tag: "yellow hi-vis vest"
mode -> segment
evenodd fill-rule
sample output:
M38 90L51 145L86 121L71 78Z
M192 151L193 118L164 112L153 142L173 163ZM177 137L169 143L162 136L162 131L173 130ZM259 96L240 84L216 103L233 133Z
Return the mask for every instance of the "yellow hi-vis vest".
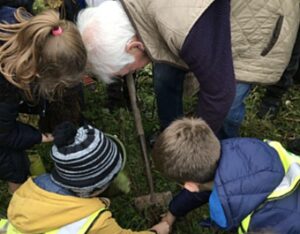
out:
M282 164L284 168L285 175L281 182L273 191L267 198L266 202L283 198L283 197L287 196L293 192L297 189L300 181L300 157L285 150L279 142L273 141L267 141L268 144L276 150L279 155ZM238 231L239 234L246 233L248 230L252 214L253 216L254 210L242 221Z
M58 229L46 232L43 234L86 234L92 227L95 222L103 212L107 210L106 208L103 208L82 219L62 227ZM18 231L12 224L11 225L7 219L1 219L0 222L0 231L2 230L6 231L7 234L22 234L22 232Z

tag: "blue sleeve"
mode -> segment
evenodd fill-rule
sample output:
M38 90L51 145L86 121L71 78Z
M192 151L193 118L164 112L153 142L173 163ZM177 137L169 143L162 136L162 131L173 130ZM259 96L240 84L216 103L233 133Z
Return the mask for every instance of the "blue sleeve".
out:
M231 48L230 10L230 0L219 0L214 1L194 25L187 37L180 52L181 57L186 63L199 81L200 87L197 110L197 115L203 118L209 125L215 133L218 133L229 110L233 101L235 94L235 80Z
M185 189L182 189L172 200L169 205L169 211L176 217L182 217L192 210L199 207L208 202L211 191L195 192L191 192Z
M86 8L86 4L85 0L79 0L77 1L80 8L81 9L82 9Z
M226 216L222 207L222 205L217 193L216 189L214 188L209 199L209 203L210 215L211 219L219 226L224 229L228 228L227 227L227 221Z
M17 22L15 18L14 14L16 10L16 8L5 6L1 6L0 4L0 21L1 23L6 22L10 24L16 23Z

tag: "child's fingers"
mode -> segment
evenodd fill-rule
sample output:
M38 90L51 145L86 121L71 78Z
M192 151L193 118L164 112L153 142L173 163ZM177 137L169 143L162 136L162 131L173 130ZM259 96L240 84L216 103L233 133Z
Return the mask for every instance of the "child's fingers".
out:
M54 139L53 135L49 133L45 133L43 134L42 135L42 142L46 143L47 142L52 142Z

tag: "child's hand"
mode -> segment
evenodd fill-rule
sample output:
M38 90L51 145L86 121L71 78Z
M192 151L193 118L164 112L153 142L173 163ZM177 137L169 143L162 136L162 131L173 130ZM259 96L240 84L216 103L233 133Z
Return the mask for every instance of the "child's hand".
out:
M150 230L154 230L155 231L159 234L168 234L170 231L170 225L165 221L161 221L161 222L153 226Z
M167 222L170 226L171 227L175 221L176 219L176 218L172 213L168 211L167 213L162 215L162 220L160 221L164 221Z
M54 139L53 135L49 133L46 133L42 134L42 141L43 143L52 142Z

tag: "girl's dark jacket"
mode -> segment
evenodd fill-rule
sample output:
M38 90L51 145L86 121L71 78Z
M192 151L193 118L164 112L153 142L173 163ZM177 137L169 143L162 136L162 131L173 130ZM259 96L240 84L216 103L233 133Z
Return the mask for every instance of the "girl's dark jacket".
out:
M0 162L5 164L7 160L1 160L10 156L13 155L19 154L37 144L41 143L42 135L40 131L32 126L21 122L17 120L19 113L23 113L39 115L39 127L41 131L51 133L55 126L61 122L68 121L81 125L83 120L80 111L83 106L83 90L81 85L66 91L62 100L49 103L47 100L40 98L38 103L32 104L27 101L22 91L7 81L4 76L0 73ZM0 22L12 23L16 23L14 15L16 8L4 6L0 7ZM0 42L0 46L4 43Z
M253 138L237 138L222 141L222 154L218 169L214 180L215 188L215 192L221 205L226 222L223 222L224 228L231 229L239 226L240 222L250 213L254 210L248 231L255 232L261 230L269 230L279 234L287 234L300 233L300 189L299 187L292 193L278 200L266 202L268 195L281 183L285 173L279 156L276 150L267 143ZM222 216L220 210L216 208L216 200L211 196L210 201L211 215L215 212L215 221L220 221Z
M8 82L0 72L0 148L4 147L10 149L10 153L14 154L14 150L24 150L29 148L36 144L41 143L42 136L40 132L36 129L29 125L20 122L16 120L18 116L19 112L30 113L34 114L38 113L39 109L37 106L33 107L28 106L22 97L22 94L20 90ZM14 16L15 8L7 7L0 7L0 17L2 22L4 21L8 23L14 23ZM0 156L1 158L2 151L0 151Z

